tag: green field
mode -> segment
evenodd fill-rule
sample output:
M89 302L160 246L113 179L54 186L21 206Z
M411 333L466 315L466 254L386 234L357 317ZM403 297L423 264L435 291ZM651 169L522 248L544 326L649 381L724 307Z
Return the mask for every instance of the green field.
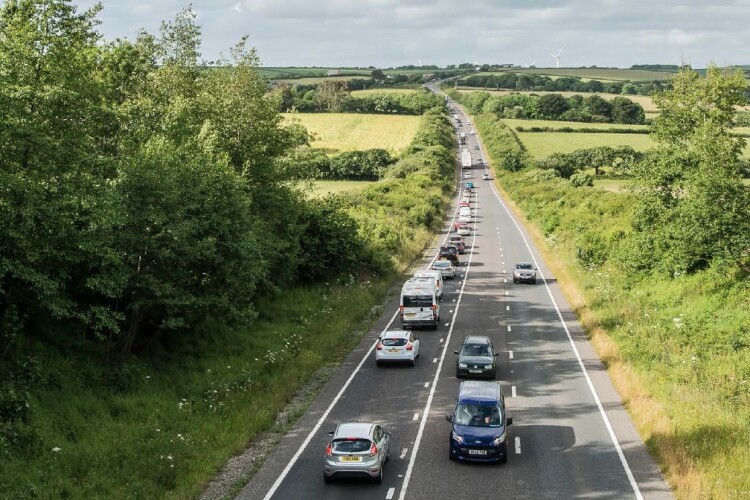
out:
M611 94L607 93L594 93L566 91L558 92L536 91L495 90L489 89L484 89L473 87L459 87L459 92L466 93L474 92L482 90L489 92L493 95L524 94L544 95L547 94L559 94L567 98L575 95L579 95L586 97L593 95L597 95L605 99L610 100L616 97L625 97L641 105L647 115L657 113L658 109L650 96L636 95Z
M510 72L518 74L537 74L547 76L551 78L558 77L577 77L583 79L606 81L662 81L668 79L676 73L660 71L636 70L613 68L509 68L505 71L478 73L484 75L496 74L506 72Z
M549 156L554 153L569 153L579 149L606 146L614 147L623 146L629 146L638 151L645 151L654 145L649 135L641 134L586 133L567 133L545 132L537 133L517 132L518 137L527 149L530 155L535 158L541 158ZM573 122L556 122L567 125Z
M503 122L515 130L518 127L528 128L535 127L548 127L556 129L564 128L581 129L598 129L602 130L617 129L644 130L648 129L648 125L636 125L624 124L602 123L568 122L563 121L543 120L507 119Z
M297 120L313 134L315 139L311 144L312 147L323 149L330 153L378 148L386 149L392 154L398 154L410 144L415 135L420 122L420 116L365 114L323 113L295 113L283 115L286 120Z
M330 194L335 194L345 192L360 190L372 185L373 181L316 181L313 186L312 196L320 198Z

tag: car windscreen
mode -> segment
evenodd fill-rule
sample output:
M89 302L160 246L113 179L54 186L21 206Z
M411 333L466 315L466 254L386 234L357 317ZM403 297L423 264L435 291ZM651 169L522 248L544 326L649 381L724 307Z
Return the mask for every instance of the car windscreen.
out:
M403 307L431 307L433 304L433 297L430 295L403 295Z
M502 413L499 407L495 406L484 405L458 404L454 414L454 424L478 427L501 427L503 421L502 417Z
M371 442L366 439L348 438L346 439L338 439L333 441L332 446L333 451L341 453L358 453L368 451L371 446Z
M460 355L467 356L489 356L491 355L489 346L486 344L466 344L461 347Z
M383 338L381 341L384 346L405 346L407 343L407 339L405 338Z
M525 270L532 270L533 268L532 264L528 263L529 264L517 264L516 268L518 269Z

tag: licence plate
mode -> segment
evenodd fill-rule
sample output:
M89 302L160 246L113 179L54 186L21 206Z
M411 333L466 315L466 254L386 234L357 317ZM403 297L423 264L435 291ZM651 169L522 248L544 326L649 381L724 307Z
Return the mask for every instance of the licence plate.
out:
M468 451L470 455L487 455L487 450L481 450L473 449L469 449Z
M415 317L416 315L416 313L405 313L404 316L407 317Z
M391 353L397 353L401 351L398 349L388 349L388 352Z
M339 459L343 462L359 462L361 461L361 457L357 456L344 456Z
M468 371L471 373L480 373L483 371L481 370L472 370L474 369Z

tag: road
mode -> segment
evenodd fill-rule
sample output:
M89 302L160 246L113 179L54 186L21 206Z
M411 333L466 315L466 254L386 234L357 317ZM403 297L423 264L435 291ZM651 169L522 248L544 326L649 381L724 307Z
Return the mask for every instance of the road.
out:
M513 216L491 180L480 179L485 167L474 165L471 181L478 185L472 201L478 216L455 280L447 280L439 330L420 330L421 354L415 367L375 367L373 349L379 332L400 328L397 299L388 305L383 316L356 347L292 430L286 435L237 498L242 499L332 499L547 498L671 498L671 492L638 435L603 367L586 339L575 316L523 225ZM455 376L455 351L467 334L489 335L500 354L498 378L503 383L509 415L515 421L509 429L510 452L507 464L493 465L456 463L448 459L449 424L443 418L453 407L460 382ZM385 467L383 484L355 479L323 483L322 462L329 431L339 422L354 420L379 422L392 433L390 460ZM512 265L518 261L534 261L539 270L537 284L512 284ZM484 159L472 124L466 123L466 115L454 105L461 117L469 148L475 160ZM455 211L455 205L442 233L425 255L421 267L427 267L441 242L447 237Z

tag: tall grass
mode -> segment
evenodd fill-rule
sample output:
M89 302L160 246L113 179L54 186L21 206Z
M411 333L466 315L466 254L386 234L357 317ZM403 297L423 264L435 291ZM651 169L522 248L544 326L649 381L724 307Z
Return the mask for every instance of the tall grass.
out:
M47 389L35 393L32 426L38 430L38 444L26 454L2 457L3 473L0 477L0 498L126 498L195 497L231 455L243 450L249 441L273 424L277 414L305 381L322 366L340 361L358 340L368 324L360 321L385 294L387 280L360 283L352 279L346 282L288 290L279 296L262 300L257 306L261 316L248 330L228 330L215 320L205 322L200 329L144 359L125 366L116 379L107 375L101 360L90 353L71 357L67 350L48 350L44 361L55 378Z
M750 496L750 300L750 280L730 265L724 263L688 276L641 275L626 271L616 262L617 243L629 229L636 200L628 193L611 193L596 189L574 188L564 181L546 179L533 171L513 173L496 170L498 182L530 222L554 272L569 297L593 343L605 363L641 435L660 464L678 498L737 498Z

